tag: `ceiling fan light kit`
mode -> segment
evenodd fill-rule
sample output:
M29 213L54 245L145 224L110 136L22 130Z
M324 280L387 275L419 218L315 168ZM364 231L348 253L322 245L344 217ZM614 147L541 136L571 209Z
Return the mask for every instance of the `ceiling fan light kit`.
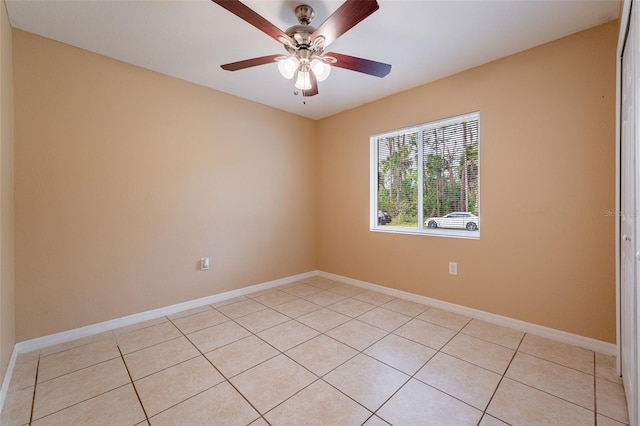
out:
M278 67L279 71L284 78L289 79L293 79L294 76L299 66L300 62L295 56L283 57L278 58Z
M315 13L311 6L304 4L297 6L294 11L299 23L283 32L261 16L238 0L211 0L265 33L283 45L289 55L272 55L221 65L224 70L234 71L260 65L277 62L279 72L286 79L295 79L295 87L302 91L302 95L306 97L318 94L317 82L325 81L329 76L333 66L383 78L391 71L391 65L337 53L323 53L326 47L347 31L380 8L376 0L346 0L318 29L310 25Z

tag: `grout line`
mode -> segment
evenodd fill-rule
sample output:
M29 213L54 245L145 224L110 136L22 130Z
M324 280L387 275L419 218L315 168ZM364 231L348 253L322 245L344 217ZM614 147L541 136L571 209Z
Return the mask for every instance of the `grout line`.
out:
M331 328L322 332L309 326L297 320L301 316L294 318L292 318L287 315L283 314L289 318L289 320L294 321L307 327L319 333L319 334L307 340L296 345L291 348L287 349L287 351L303 344L321 335L322 335L350 348L357 353L351 357L350 357L332 369L328 372L321 376L310 370L305 366L299 363L294 359L284 352L280 350L271 344L256 333L253 332L242 325L243 324L235 323L242 327L254 336L275 349L278 353L278 354L263 361L250 368L253 368L266 362L280 355L284 356L302 368L308 371L309 373L314 375L316 379L296 392L292 395L286 398L275 406L263 414L266 414L287 401L307 388L316 382L321 381L326 384L332 387L342 394L356 403L361 406L368 411L371 412L370 410L359 402L354 399L337 388L323 379L323 377L357 356L357 355L362 354L368 356L361 351L357 349L343 343L332 337L327 335L326 332L330 331L356 318L328 309L328 310L345 316L349 318L346 321ZM304 300L310 303L315 303L308 300L303 297L286 293L295 297L299 300ZM319 305L319 309L317 309L307 314L310 314L318 311L322 309L326 309L328 307ZM259 332L257 333L276 327L283 323L280 323ZM246 397L236 388L231 384L242 397L246 399ZM390 332L383 330L387 333L381 338L383 338L390 334ZM261 412L249 402L254 409L259 413ZM346 296L343 300L353 298L349 296ZM374 306L371 310L379 307L374 305ZM277 309L271 307L267 307L274 310ZM260 416L266 421L266 419L264 419L264 415ZM324 289L319 291L325 291ZM242 372L237 375L244 373ZM338 301L334 303L341 302ZM232 319L232 321L236 321ZM232 342L231 344L236 342Z
M597 373L596 366L596 354L594 350L593 355L593 386L594 394L593 392L594 422L594 426L598 426L597 411L598 407L597 406L597 381L596 377Z
M587 375L590 375L595 377L595 374L590 373L580 369L557 362L553 360L551 360L542 356L531 354L527 352L521 351L517 351L522 354L532 358L535 358L542 361L547 362L551 364L569 369L575 372ZM595 356L595 351L594 354Z
M197 346L197 345L192 342L190 338L179 329L178 329L183 336L187 339L200 354L221 376L224 380L207 389L207 390L219 385L221 383L226 382L254 409L259 416L258 418L262 418L262 414L236 387L225 374L216 367ZM227 346L238 341L251 336L247 336L232 342L222 346L221 347ZM174 405L175 406L182 403L187 400L192 398L196 395L193 395L188 398ZM203 391L196 394L197 395L205 391ZM168 409L174 406L167 408ZM216 348L215 350L220 348Z
M130 384L128 382L121 385L104 391L86 399L80 400L76 402L71 403L55 410L42 416L34 421L41 421L53 415L72 408L98 398L104 395L122 388Z
M34 380L34 390L32 398L31 411L30 409L29 425L31 425L33 420L33 416L35 405L35 400L38 381L39 368L40 364L40 354L38 354L38 359L36 367L36 372Z
M445 346L454 339L471 320L462 327L458 331L447 329L455 332L447 341L440 346L440 349L436 349L400 335L393 333L389 333L429 348L436 351L433 355L422 364L413 374L409 375L408 380L404 383L394 392L373 412L377 417L377 412L405 386L412 380L415 380L433 389L459 401L472 408L478 410L477 408L459 398L420 380L415 377L434 357L438 355ZM439 327L446 328L439 325L424 321L428 323ZM394 332L406 324L406 323L394 330ZM419 319L416 317L422 314L418 314L412 319ZM430 307L423 312L427 311L432 308ZM443 352L441 352L445 355L449 355ZM483 418L481 414L480 419Z
M331 386L335 389L367 410L371 412L371 410L363 405L359 402L354 399L349 395L346 394L331 384L322 379L324 377L360 354L364 355L393 369L409 377L406 382L405 382L386 400L384 402L378 409L388 402L393 396L413 378L418 371L422 368L432 359L435 354L426 361L421 367L416 370L413 375L409 375L393 366L381 361L376 358L364 353L365 350L374 345L379 341L391 334L393 334L399 337L404 338L415 343L423 346L428 347L428 346L402 336L397 335L393 332L396 331L412 320L417 319L418 316L432 308L430 305L424 305L428 307L421 312L413 316L407 315L410 318L407 321L390 331L382 329L374 325L364 322L368 325L372 326L385 332L386 334L362 350L357 349L334 338L326 333L334 329L339 327L344 324L349 322L352 320L357 320L363 322L362 320L358 320L359 317L363 315L376 309L381 308L387 310L391 312L397 313L402 315L401 313L384 308L384 304L385 305L392 302L398 298L392 298L392 299L379 305L371 304L372 308L362 313L355 317L352 317L333 310L329 307L333 304L326 306L320 306L320 309L327 309L346 316L350 318L343 323L339 324L334 327L324 331L323 333L316 329L313 329L321 334L318 335L323 335L344 345L356 351L356 354L333 368L322 376L318 376L313 372L309 370L304 366L300 364L295 360L290 358L287 354L274 347L279 353L286 356L297 364L309 371L313 374L317 376L321 380ZM455 332L453 336L444 343L441 348L447 345L451 340L457 336L472 319L469 319L465 325L458 330L454 330L443 327L444 328ZM478 409L452 395L450 395L443 391L430 385L425 383L428 386L453 398L475 409ZM368 303L355 298L357 294L350 296L344 296L346 298L334 303L338 303L344 300L350 299L359 301L364 303ZM301 389L293 395L287 398L276 406L280 405L318 380L315 381ZM301 296L293 295L299 299L305 300L311 303L315 303L308 300ZM298 321L298 318L293 318L289 317L290 319L300 323L308 327L308 325ZM442 327L441 325L432 323L428 321L422 320L423 322L431 324L435 326ZM264 341L261 337L251 331L247 329L247 331L251 333L255 336ZM297 345L298 346L310 340L310 339ZM281 324L278 324L269 328L273 328ZM266 341L264 342L268 344L273 347L270 343ZM273 307L267 307L275 310L277 310ZM436 354L441 351L440 350L436 350ZM375 410L372 415L373 416L377 410ZM243 326L239 322L238 325ZM419 381L423 384L425 382ZM291 294L290 292L286 294ZM492 341L488 343L493 343ZM256 365L263 364L260 363ZM311 339L316 337L316 336Z
M136 386L134 382L130 372L119 345L117 345L118 350L123 363L124 364L128 374L130 381L135 393L136 393L136 396L145 416L145 420L147 421L147 424L150 424L149 417L147 413L143 403L142 402Z
M518 352L518 351L527 333L523 333L523 334L509 362L501 376L501 377L483 411L481 418L488 414L487 410L490 406L493 400L509 369ZM506 423L507 423L504 419L498 419Z

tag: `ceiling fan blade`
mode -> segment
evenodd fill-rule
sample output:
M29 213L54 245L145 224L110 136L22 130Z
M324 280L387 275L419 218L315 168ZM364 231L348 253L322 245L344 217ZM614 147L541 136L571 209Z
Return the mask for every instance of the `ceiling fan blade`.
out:
M221 65L221 68L228 71L235 71L261 65L272 63L276 63L276 58L283 56L281 55L269 55L245 60Z
M376 0L346 0L335 12L316 29L312 35L312 40L321 35L325 38L324 47L327 46L360 22L377 10L379 6Z
M367 74L378 77L384 77L389 74L392 66L388 64L337 53L330 52L332 53L326 53L326 56L335 58L337 62L330 65L332 66L342 68Z
M295 45L295 41L289 36L256 12L245 5L238 0L211 0L214 2L255 27L282 44L282 39L289 40Z
M302 93L303 97L309 97L314 96L318 94L318 86L316 77L313 71L309 69L310 84L311 82L311 88L307 90L303 90Z

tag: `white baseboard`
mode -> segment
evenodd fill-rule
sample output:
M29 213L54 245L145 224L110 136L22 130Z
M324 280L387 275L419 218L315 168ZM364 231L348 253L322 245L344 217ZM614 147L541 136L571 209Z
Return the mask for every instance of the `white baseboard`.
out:
M311 271L306 273L295 275L226 292L164 307L90 325L17 343L14 347L10 361L0 391L0 413L2 410L15 364L18 355L40 349L108 331L145 321L154 319L210 304L216 303L236 297L310 278L318 275L319 271Z
M582 336L498 315L439 300L378 285L359 280L321 271L311 271L304 273L242 288L177 304L119 318L87 326L17 343L14 347L12 354L0 391L0 413L2 410L18 355L62 343L165 316L206 305L213 304L236 297L318 276L376 291L395 297L432 306L470 317L508 327L539 336L584 348L608 355L617 355L617 345Z
M587 349L607 355L617 356L617 345L551 328L495 314L490 313L459 305L378 285L330 273L320 271L319 276L383 293L395 297L435 307L488 322L508 327L531 334Z
M3 381L2 385L0 388L0 414L4 406L4 403L12 376L18 354L17 349L15 344L12 353Z

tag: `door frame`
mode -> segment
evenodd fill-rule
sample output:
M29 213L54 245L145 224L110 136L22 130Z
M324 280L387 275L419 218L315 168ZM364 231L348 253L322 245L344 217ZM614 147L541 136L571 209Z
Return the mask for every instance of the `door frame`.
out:
M616 369L618 374L622 376L621 355L622 348L621 341L621 244L620 237L621 223L620 219L621 209L621 107L622 60L621 61L627 29L631 21L636 27L636 31L640 31L640 11L636 10L640 7L640 0L635 0L635 7L632 15L631 5L633 0L623 0L621 11L619 33L616 54L616 183L616 201L617 212L615 216L616 278L616 344L617 348ZM640 73L640 60L636 59L635 72L637 77ZM640 387L640 366L636 366L636 379ZM633 408L629 406L629 410L634 409L637 417L640 409L637 405ZM633 239L636 249L640 249L635 234ZM638 324L637 330L640 330L640 316L637 317ZM636 189L636 197L640 197L640 189ZM640 139L640 130L636 134L636 139ZM640 150L640 143L636 143L636 150ZM640 170L640 164L636 163L636 170ZM636 84L640 84L640 79L636 79ZM636 100L640 100L640 96L636 96ZM636 119L640 116L637 112ZM640 90L636 87L636 93ZM640 226L637 218L637 226ZM640 126L640 121L636 126Z
M615 252L616 263L615 268L616 290L616 347L617 345L616 368L617 374L621 376L621 311L620 307L621 287L621 271L620 264L621 260L620 245L620 237L621 191L621 117L620 105L622 97L621 94L621 60L625 37L630 18L631 0L623 0L622 4L618 40L616 54L616 136L615 157L616 161L615 202L616 207L615 222Z

